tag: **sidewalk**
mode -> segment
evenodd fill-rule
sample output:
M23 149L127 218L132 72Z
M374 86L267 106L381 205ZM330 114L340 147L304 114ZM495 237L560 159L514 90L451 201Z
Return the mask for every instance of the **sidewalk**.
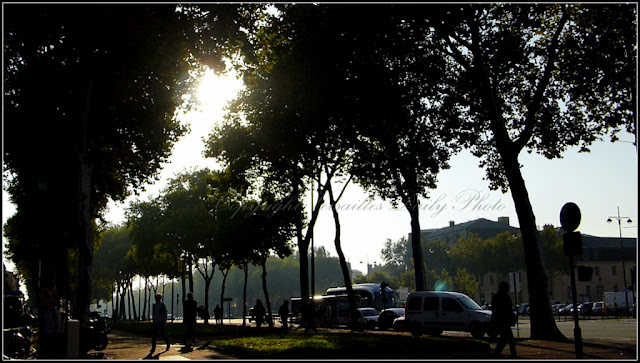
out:
M89 358L96 359L125 360L155 359L162 360L194 360L217 359L237 359L210 348L205 340L199 340L193 350L188 351L181 345L173 344L168 351L164 351L164 346L160 343L155 353L149 357L150 338L114 330L109 336L109 344L103 352L90 352ZM576 360L575 347L571 342L565 343L534 340L519 338L517 342L517 353L519 359L531 359L535 360L550 359L567 359ZM608 341L588 339L583 342L583 359L617 359L636 360L637 350L635 342L617 343ZM487 353L477 354L464 354L453 352L449 354L436 356L415 357L415 359L433 360L454 359L460 360L495 359L492 355ZM504 358L508 358L509 350L507 346L502 352ZM374 357L362 356L363 359L373 359ZM496 342L491 342L491 348L495 347Z

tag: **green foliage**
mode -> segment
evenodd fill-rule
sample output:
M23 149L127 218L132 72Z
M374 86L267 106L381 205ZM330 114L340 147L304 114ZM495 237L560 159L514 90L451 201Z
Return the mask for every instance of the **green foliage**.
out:
M111 300L114 287L119 277L119 271L123 270L125 265L124 261L129 255L132 245L130 237L130 228L123 226L113 226L105 231L102 235L100 240L99 247L95 250L94 259L94 278L92 284L93 289L92 294L92 300L96 301L100 300L109 301Z

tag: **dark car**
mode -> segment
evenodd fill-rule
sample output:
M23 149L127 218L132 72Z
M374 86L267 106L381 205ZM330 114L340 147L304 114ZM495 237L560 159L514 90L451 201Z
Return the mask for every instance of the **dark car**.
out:
M383 330L393 328L393 324L395 319L401 316L404 316L405 312L405 308L388 308L381 311L378 317L378 329Z
M573 310L573 304L569 304L558 310L558 315L561 316L568 316L572 314Z
M604 314L604 302L600 301L601 302L594 302L591 308L591 314L593 315L597 315L599 316Z
M587 302L580 304L578 307L578 311L580 315L585 316L590 316L591 314L593 303L591 302Z
M529 304L527 303L522 303L524 304L519 304L517 307L517 315L522 316L528 316L529 314Z
M358 310L364 319L363 321L365 324L365 328L373 330L377 326L377 322L379 313L375 308L358 308Z

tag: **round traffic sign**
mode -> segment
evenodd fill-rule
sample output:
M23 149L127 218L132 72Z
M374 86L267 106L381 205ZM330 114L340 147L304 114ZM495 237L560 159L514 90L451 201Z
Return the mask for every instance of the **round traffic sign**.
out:
M563 228L567 232L572 232L576 230L580 224L581 220L581 213L579 208L576 204L572 202L567 202L562 208L560 214L560 222Z

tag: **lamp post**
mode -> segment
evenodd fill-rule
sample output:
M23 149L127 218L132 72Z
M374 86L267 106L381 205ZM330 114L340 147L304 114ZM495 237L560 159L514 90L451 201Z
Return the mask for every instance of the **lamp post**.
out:
M440 268L440 272L441 271L443 267L442 260L442 251L446 252L447 256L450 252L450 249L447 247L439 247L437 253L438 251L437 259L438 257L438 268ZM432 254L436 253L436 252L433 248L429 248L429 253Z
M618 221L619 229L620 246L622 263L622 267L623 283L624 283L623 290L625 293L625 299L627 314L628 318L630 313L629 309L627 289L628 289L626 277L625 257L624 256L623 242L621 232L621 219L626 218L628 223L632 223L632 220L628 217L621 217L620 214L619 207L617 207L617 216L609 216L607 220L608 224L612 222L612 217Z

